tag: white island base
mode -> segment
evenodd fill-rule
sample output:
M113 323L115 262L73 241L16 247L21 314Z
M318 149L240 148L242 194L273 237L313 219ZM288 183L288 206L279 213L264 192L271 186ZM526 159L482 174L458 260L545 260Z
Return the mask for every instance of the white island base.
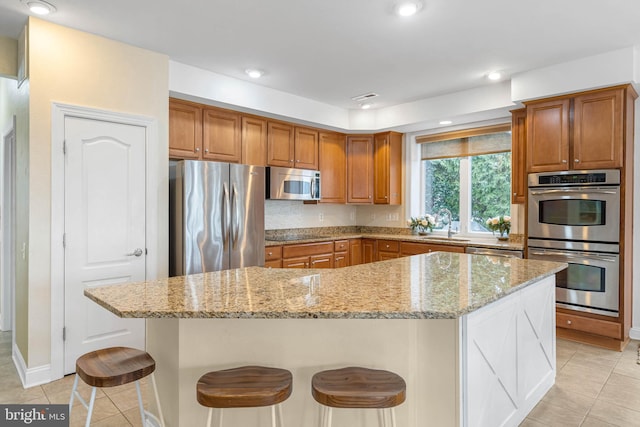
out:
M396 409L397 425L405 427L444 426L517 426L554 383L556 370L555 351L555 276L550 276L457 319L173 319L169 318L147 319L147 348L157 362L156 376L167 427L205 425L208 410L197 403L195 390L198 377L209 371L244 365L261 365L285 368L292 372L294 380L293 394L283 405L284 422L287 427L311 427L317 425L319 409L310 392L311 376L321 370L355 365L393 371L402 376L407 384L407 401ZM224 427L267 427L271 425L269 409L225 409ZM366 427L378 425L376 410L334 410L334 427Z

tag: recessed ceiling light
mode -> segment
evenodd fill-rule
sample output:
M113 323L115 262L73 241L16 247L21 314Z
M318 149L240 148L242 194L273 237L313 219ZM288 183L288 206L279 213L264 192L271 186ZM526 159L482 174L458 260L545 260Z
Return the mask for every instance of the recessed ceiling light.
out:
M408 17L414 15L422 9L422 3L419 1L401 1L396 4L394 9L396 14L403 17Z
M362 103L361 105L360 103L360 108L363 109L370 109L372 105L373 104L367 103Z
M450 120L443 120L438 123L441 125L448 125L452 124L452 121Z
M249 77L256 79L261 77L264 75L264 71L257 69L246 69L245 72Z
M502 74L498 71L491 71L487 76L488 79L494 81L500 80L500 79L502 76Z
M41 0L22 0L22 3L26 5L32 13L39 15L48 15L55 12L56 10L55 6L45 1Z

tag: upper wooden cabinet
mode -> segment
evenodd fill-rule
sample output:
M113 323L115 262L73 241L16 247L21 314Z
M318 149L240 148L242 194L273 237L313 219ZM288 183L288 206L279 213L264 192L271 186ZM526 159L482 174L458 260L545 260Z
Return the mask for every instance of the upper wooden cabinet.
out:
M569 131L570 99L561 99L550 101L528 104L526 108L527 118L526 122L527 136L527 172L559 171L568 169L569 149Z
M621 168L623 164L625 132L625 102L629 91L633 92L628 95L635 99L635 92L629 85L612 88L592 91L549 100L529 102L526 107L527 117L526 124L527 172L537 172L588 169Z
M373 152L374 143L372 135L354 135L347 137L347 201L350 203L373 203L373 198L374 157Z
M201 157L202 139L202 110L198 106L191 103L170 99L169 102L169 158L193 159L197 159Z
M319 132L319 169L321 173L321 203L346 203L347 199L346 192L347 185L346 180L347 167L346 152L346 138L344 134L340 134L328 132Z
M376 204L384 204L397 205L401 204L402 176L402 134L394 132L387 132L374 135L374 195L373 202Z
M511 200L513 204L521 204L525 203L527 187L526 156L526 109L512 110L512 149L511 153L512 171L511 185L512 189L512 193Z
M258 117L248 116L242 116L241 121L241 140L242 152L241 163L251 165L266 166L267 162L267 121Z
M293 126L285 123L277 122L268 122L268 153L267 164L271 166L277 166L293 168L313 169L318 170L318 132L313 129Z
M233 163L241 163L241 121L240 114L220 109L210 109L208 108L203 110L203 147L202 158L206 160L219 161Z

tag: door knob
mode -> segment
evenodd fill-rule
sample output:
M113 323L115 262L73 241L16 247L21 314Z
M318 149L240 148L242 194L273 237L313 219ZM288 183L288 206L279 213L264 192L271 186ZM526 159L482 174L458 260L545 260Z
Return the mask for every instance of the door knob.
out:
M134 256L139 257L143 254L143 250L141 248L137 248L131 253L126 254L126 256Z

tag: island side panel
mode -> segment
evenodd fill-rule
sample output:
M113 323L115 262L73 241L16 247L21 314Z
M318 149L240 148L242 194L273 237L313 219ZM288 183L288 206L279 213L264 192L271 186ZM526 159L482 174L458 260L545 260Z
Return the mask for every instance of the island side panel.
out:
M154 359L156 363L155 375L166 426L179 426L180 405L179 400L179 388L175 386L179 381L179 366L180 342L179 323L177 319L165 318L161 319L146 319L146 349ZM158 416L155 400L152 398L148 400L152 402L154 415ZM147 391L152 392L151 386Z
M407 383L407 401L397 408L398 426L421 427L428 420L437 420L437 425L448 426L459 425L458 384L458 367L459 329L457 320L371 319L167 319L161 320L149 319L150 327L163 340L149 339L149 353L158 355L157 372L163 406L168 398L179 403L177 418L167 416L167 426L205 425L207 411L195 400L195 386L199 377L209 371L243 365L256 364L286 368L294 374L294 394L283 404L284 424L292 426L308 426L317 424L318 406L311 396L310 385L312 375L321 370L355 365L394 371L403 377ZM225 412L225 425L270 427L269 410L263 409L229 410ZM334 415L334 427L364 427L377 424L377 411L363 410L335 410ZM179 342L179 359L175 360L174 345Z
M463 426L518 426L555 382L556 369L555 304L555 276L551 276L465 316L462 321L463 329L462 367L463 383Z

